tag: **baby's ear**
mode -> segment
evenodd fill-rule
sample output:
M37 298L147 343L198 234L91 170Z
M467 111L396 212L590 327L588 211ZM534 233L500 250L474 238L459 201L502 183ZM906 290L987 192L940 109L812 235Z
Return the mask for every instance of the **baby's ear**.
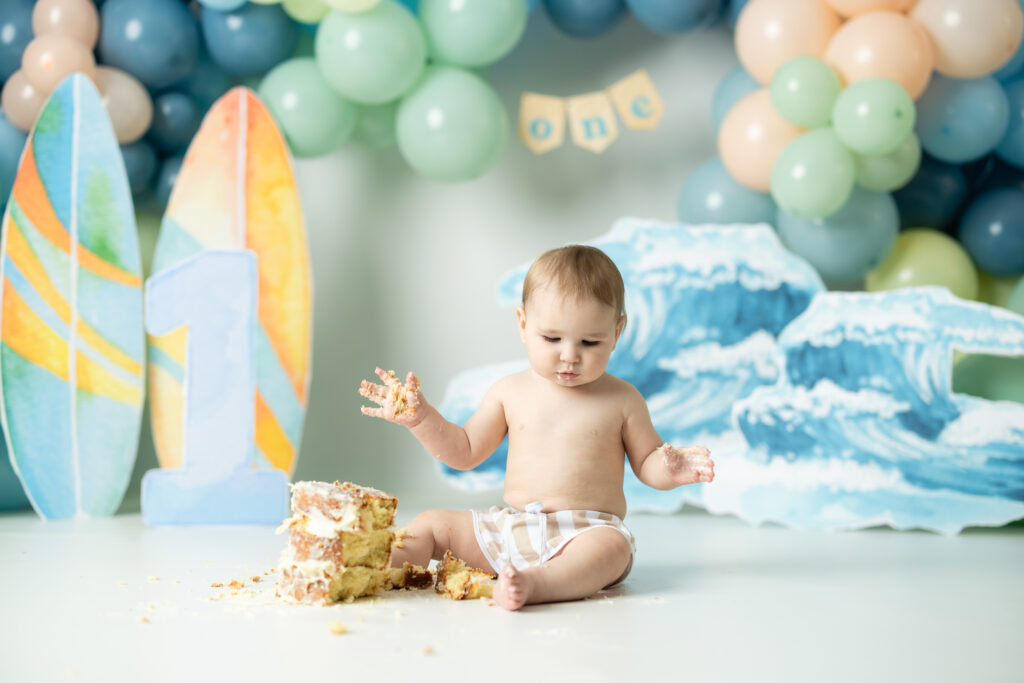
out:
M515 312L516 313L517 325L519 329L522 341L525 342L525 336L526 314L523 306L517 306Z
M616 325L615 340L617 341L623 330L625 326L627 319L626 315L624 314L620 316L620 317Z

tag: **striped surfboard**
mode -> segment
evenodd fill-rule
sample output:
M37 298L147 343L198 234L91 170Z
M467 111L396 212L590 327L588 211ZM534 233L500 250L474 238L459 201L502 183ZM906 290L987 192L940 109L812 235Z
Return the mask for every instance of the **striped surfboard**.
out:
M26 144L3 219L2 250L0 254L0 412L11 462L35 510L44 518L114 515L127 487L136 456L144 395L144 344L140 254L132 200L120 150L99 93L88 78L76 73L59 84L42 110Z
M250 249L257 255L258 283L258 320L255 343L256 389L254 400L254 460L258 469L277 469L291 476L298 456L308 396L311 363L312 287L308 248L300 202L288 148L269 112L252 91L240 86L223 95L209 111L188 150L169 200L154 254L152 271L155 275L205 250ZM151 423L158 459L162 468L182 468L185 405L184 386L187 329L181 328L166 335L148 337L149 361L148 368Z

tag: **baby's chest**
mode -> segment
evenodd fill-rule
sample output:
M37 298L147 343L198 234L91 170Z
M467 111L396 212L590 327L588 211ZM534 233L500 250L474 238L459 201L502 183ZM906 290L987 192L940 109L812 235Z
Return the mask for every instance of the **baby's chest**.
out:
M559 402L555 401L534 401L518 406L507 414L510 438L539 438L561 442L574 441L596 441L621 440L622 418L620 410L604 402L594 400L590 401Z

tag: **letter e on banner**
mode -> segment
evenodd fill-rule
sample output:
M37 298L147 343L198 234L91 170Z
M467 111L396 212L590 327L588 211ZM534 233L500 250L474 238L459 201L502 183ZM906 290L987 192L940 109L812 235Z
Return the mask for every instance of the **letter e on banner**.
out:
M575 144L596 153L604 151L618 136L618 128L614 112L607 96L603 91L569 98L567 106L570 130Z
M636 130L652 130L659 124L664 112L664 105L646 70L641 69L607 88L626 127Z
M561 146L564 142L565 124L565 104L561 98L525 92L521 95L519 126L519 136L523 143L534 153L539 155Z

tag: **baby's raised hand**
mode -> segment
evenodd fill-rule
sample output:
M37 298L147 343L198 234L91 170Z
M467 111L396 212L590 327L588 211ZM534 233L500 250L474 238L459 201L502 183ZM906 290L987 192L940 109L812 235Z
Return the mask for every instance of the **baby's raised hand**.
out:
M419 381L412 372L407 373L404 386L396 377L394 371L385 371L378 367L375 372L385 384L381 385L362 380L359 389L359 394L378 404L378 408L361 407L362 414L377 417L409 427L413 427L423 419L423 415L416 412L420 404Z
M673 481L679 485L701 482L711 482L714 478L714 464L710 457L710 451L704 446L694 446L678 448L666 443L661 446L665 467Z

